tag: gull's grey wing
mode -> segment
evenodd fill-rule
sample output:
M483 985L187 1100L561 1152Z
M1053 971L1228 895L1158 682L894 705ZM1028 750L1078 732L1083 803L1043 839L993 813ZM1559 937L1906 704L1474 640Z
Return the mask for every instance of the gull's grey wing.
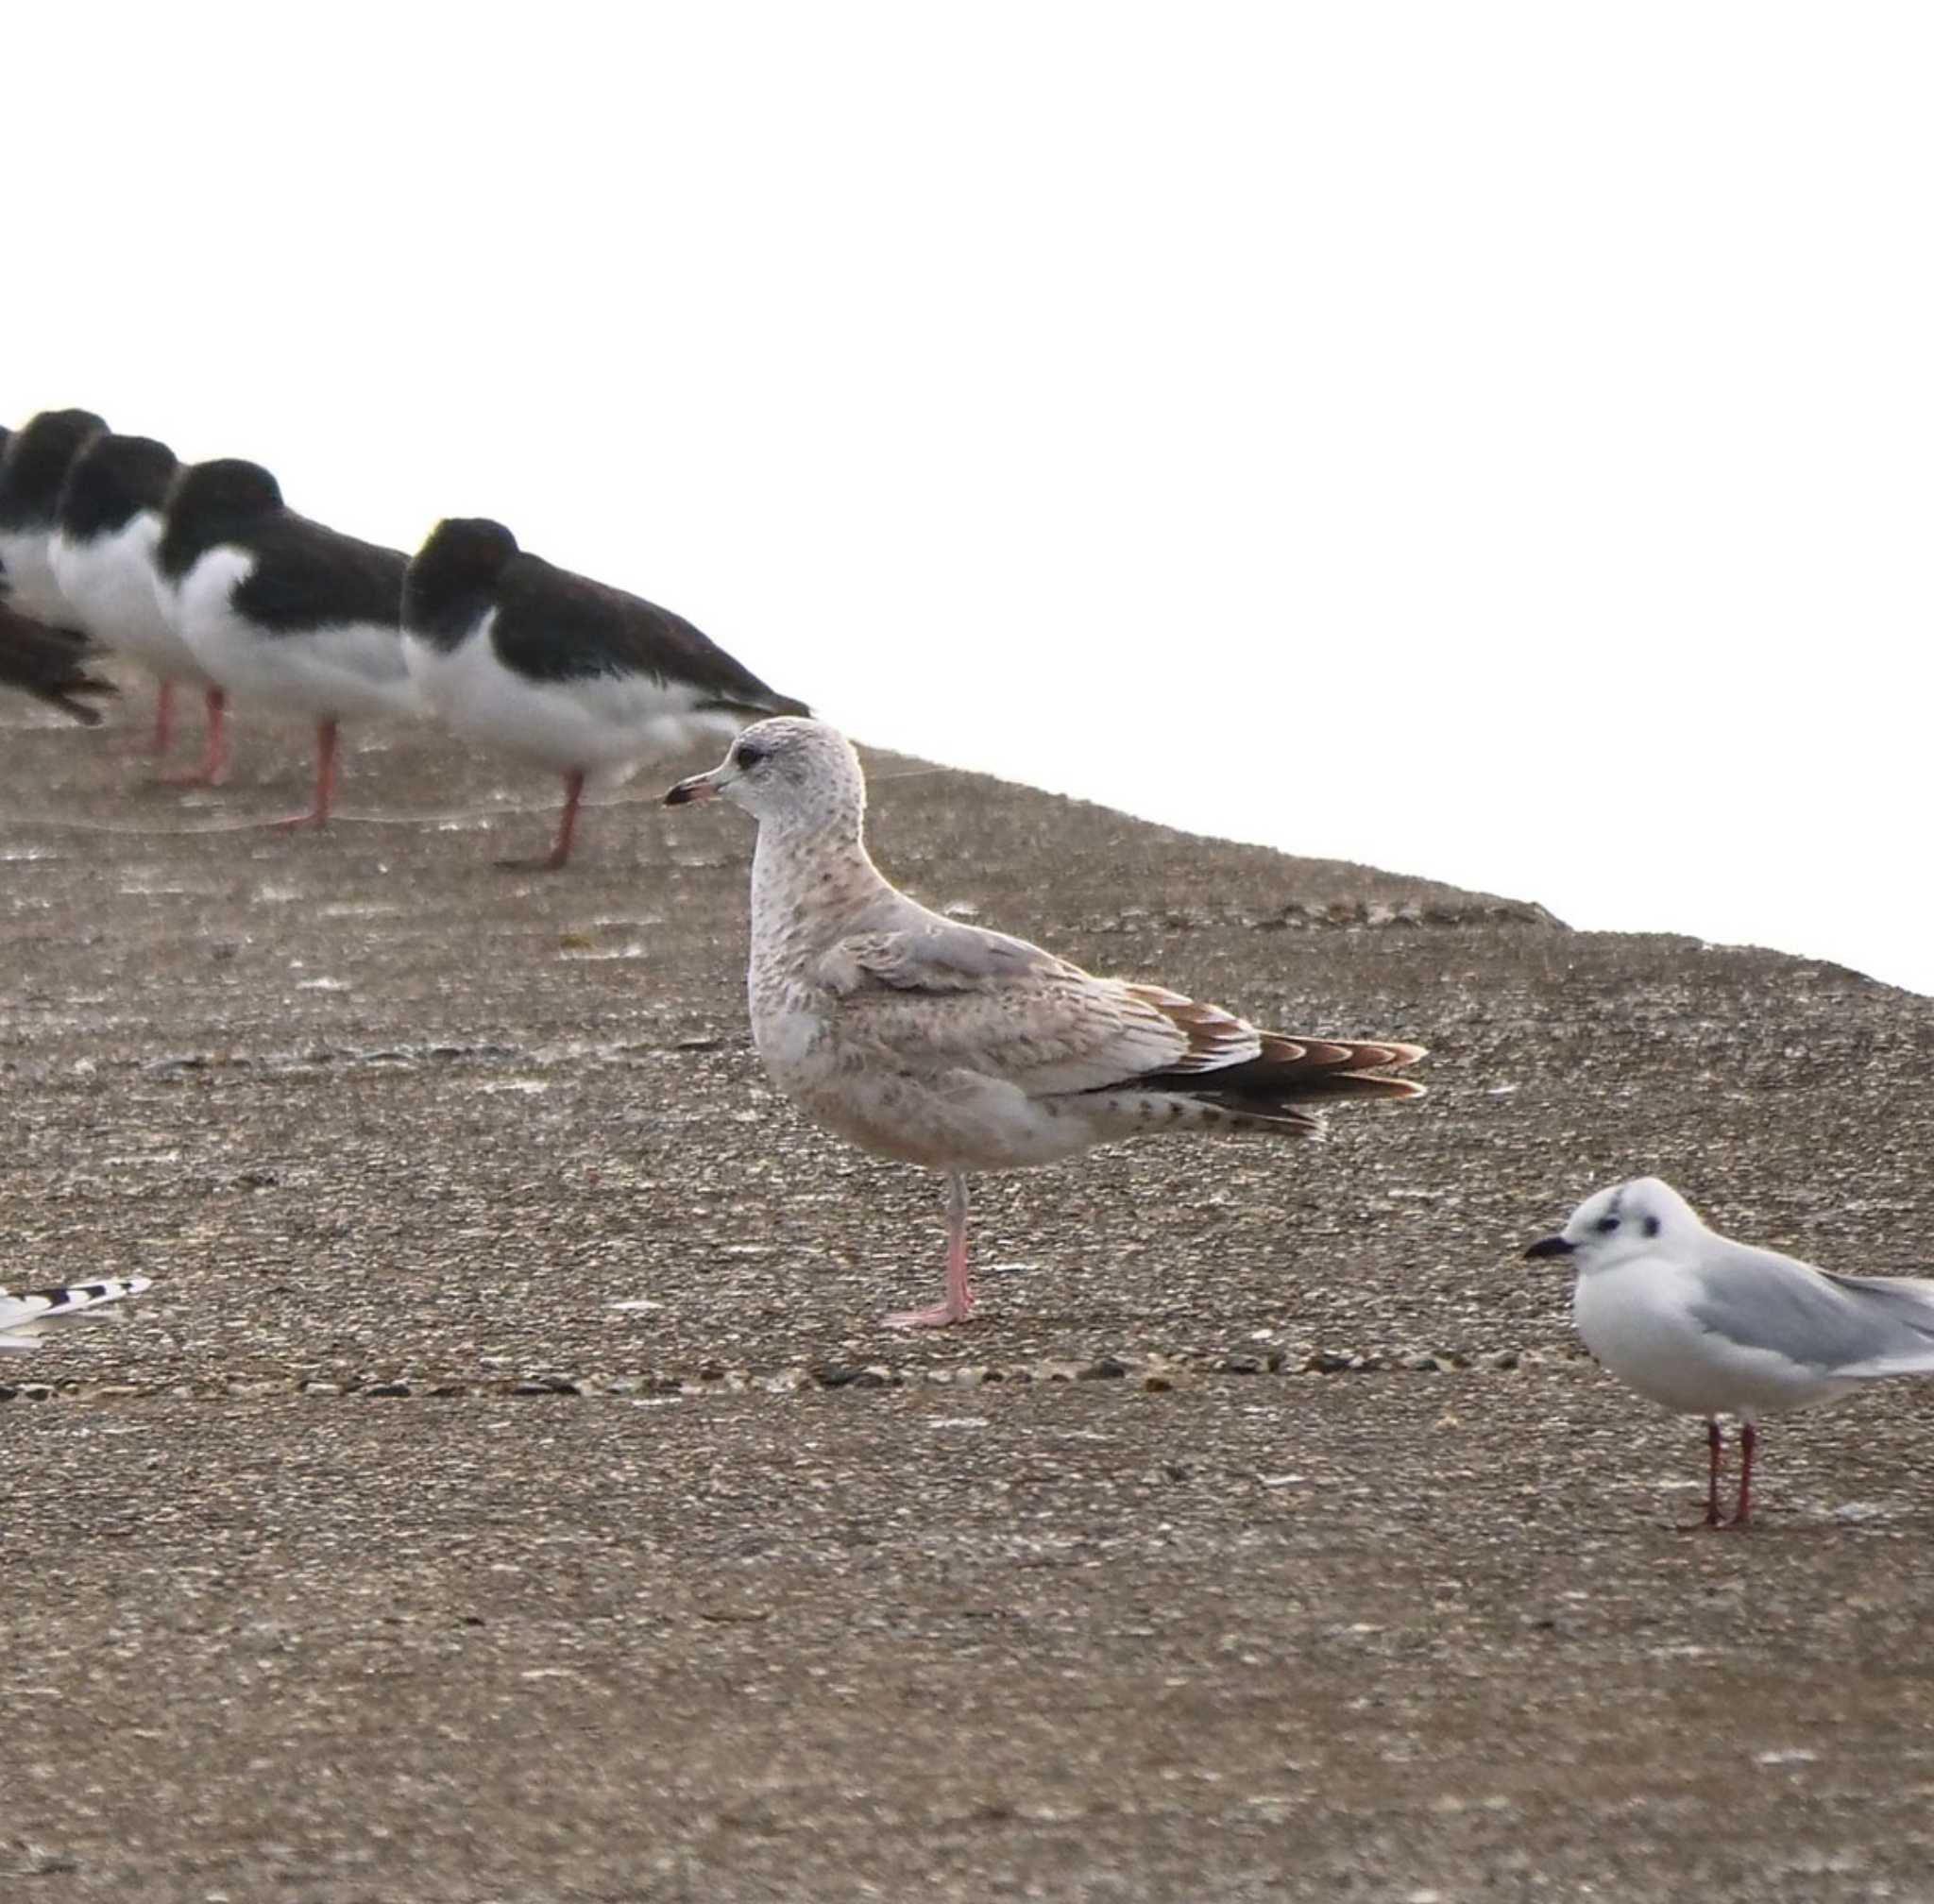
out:
M1076 970L1041 948L1017 938L929 914L910 927L864 933L840 940L826 956L822 966L822 978L837 993L847 994L871 981L902 992L963 992L1006 982L1026 974Z
M1867 1313L1888 1318L1893 1341L1866 1372L1880 1374L1921 1372L1934 1374L1934 1281L1920 1278L1851 1276L1822 1272L1833 1285L1846 1292Z
M1027 942L940 917L908 905L909 926L848 936L821 960L819 976L839 999L840 1035L921 1071L965 1069L1012 1084L1032 1096L1100 1090L1187 1063L1193 1052L1215 1050L1217 1063L1234 1063L1256 1055L1261 1044L1253 1028L1213 1006L1198 1006L1155 988L1099 978Z
M1422 1086L1373 1073L1412 1063L1424 1055L1420 1046L1268 1034L1225 1008L1152 984L1096 977L1024 941L943 919L895 895L897 905L880 929L843 938L823 958L818 977L837 997L837 1037L908 1069L933 1073L966 1070L1002 1081L1035 1098L1119 1091L1171 1091L1264 1119L1308 1127L1311 1119L1288 1106L1310 1096L1416 1096Z
M1773 1352L1823 1373L1851 1378L1934 1369L1934 1296L1928 1284L1906 1280L1834 1276L1779 1253L1709 1235L1702 1241L1706 1253L1692 1272L1698 1289L1688 1309L1697 1324L1739 1346Z

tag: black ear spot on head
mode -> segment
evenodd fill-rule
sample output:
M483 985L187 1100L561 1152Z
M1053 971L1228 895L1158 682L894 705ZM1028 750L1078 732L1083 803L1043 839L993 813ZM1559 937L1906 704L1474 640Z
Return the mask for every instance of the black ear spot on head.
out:
M1644 1218L1643 1225L1644 1234L1649 1237L1656 1237L1660 1232L1662 1225L1659 1218L1655 1216L1649 1216Z

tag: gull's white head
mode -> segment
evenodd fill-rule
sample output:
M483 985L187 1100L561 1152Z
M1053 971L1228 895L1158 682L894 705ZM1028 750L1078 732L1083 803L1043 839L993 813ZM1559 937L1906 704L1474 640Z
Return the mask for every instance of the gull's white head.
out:
M1532 1258L1567 1258L1581 1276L1621 1266L1647 1255L1671 1254L1705 1232L1705 1224L1681 1196L1659 1178L1642 1178L1601 1190L1578 1206L1561 1232L1534 1244L1525 1253Z
M680 782L665 794L666 805L681 805L722 797L764 822L804 826L811 830L835 826L857 830L865 805L864 777L857 755L842 734L824 722L799 717L779 717L759 722L742 730L721 766Z

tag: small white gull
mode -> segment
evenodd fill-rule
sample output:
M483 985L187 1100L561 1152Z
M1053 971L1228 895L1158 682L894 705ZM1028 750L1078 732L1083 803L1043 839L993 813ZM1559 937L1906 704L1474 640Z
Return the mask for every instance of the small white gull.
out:
M895 890L874 865L863 842L864 777L854 748L829 725L783 717L747 727L719 768L678 783L665 797L673 805L723 796L759 821L752 880L751 1021L755 1045L774 1082L820 1122L864 1149L946 1173L950 1224L945 1299L936 1306L886 1318L891 1327L963 1322L973 1310L966 1248L966 1173L1044 1165L1103 1144L1158 1130L1253 1130L1296 1137L1319 1136L1323 1123L1300 1102L1335 1096L1417 1097L1422 1086L1376 1072L1410 1064L1425 1054L1412 1044L1289 1036L1259 1029L1227 1011L1155 985L1095 976L1030 944L938 915Z
M1729 1413L1739 1420L1741 1465L1734 1525L1748 1524L1757 1417L1840 1399L1875 1378L1934 1373L1934 1280L1837 1275L1785 1255L1733 1241L1708 1229L1684 1198L1662 1180L1647 1177L1602 1190L1581 1204L1560 1232L1530 1246L1527 1256L1562 1259L1577 1269L1572 1313L1580 1336L1603 1367L1637 1392L1671 1411L1706 1417L1710 1468L1705 1525L1721 1525L1719 1488L1723 1443L1717 1417Z

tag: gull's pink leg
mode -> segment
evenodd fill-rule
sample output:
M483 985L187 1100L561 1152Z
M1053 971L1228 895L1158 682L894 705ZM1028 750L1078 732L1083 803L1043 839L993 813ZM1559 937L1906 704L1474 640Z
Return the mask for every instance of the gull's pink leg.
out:
M1750 1420L1742 1420L1739 1433L1741 1454L1741 1472L1736 1512L1730 1524L1736 1527L1750 1525L1750 1482L1756 1439L1755 1424Z
M946 1296L944 1301L925 1309L890 1314L882 1319L887 1327L901 1328L944 1326L968 1320L974 1302L968 1275L967 1242L967 1196L965 1176L955 1171L948 1178L949 1241L946 1270Z
M314 800L309 811L268 824L277 828L291 829L306 825L325 826L331 811L335 778L338 723L331 717L318 722Z
M194 768L161 777L162 784L186 786L198 785L219 786L226 780L229 767L229 752L226 723L226 692L212 686L205 694L205 740L201 758Z
M584 769L573 769L565 775L566 797L555 844L548 856L535 859L505 858L496 863L506 870L537 871L556 871L566 866L573 843L575 826L585 778Z

